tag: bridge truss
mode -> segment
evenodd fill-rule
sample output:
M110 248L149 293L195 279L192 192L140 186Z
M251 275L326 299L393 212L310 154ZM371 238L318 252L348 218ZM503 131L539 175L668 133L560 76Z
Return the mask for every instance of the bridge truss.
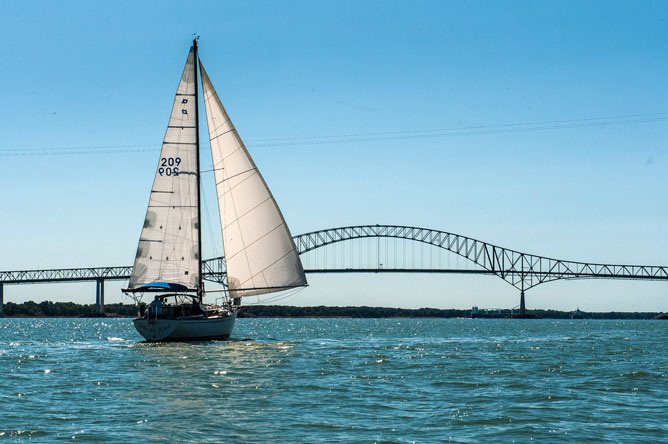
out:
M361 225L321 230L294 236L298 252L302 254L335 243L364 238L393 238L404 239L434 246L456 254L479 266L478 270L437 270L431 269L415 270L383 269L379 267L364 271L385 272L412 271L410 272L457 272L487 274L494 274L523 292L542 283L562 279L608 278L613 279L668 280L668 266L634 265L621 265L568 261L525 253L495 245L462 235L432 229L391 225ZM341 272L349 270L337 270L331 272Z

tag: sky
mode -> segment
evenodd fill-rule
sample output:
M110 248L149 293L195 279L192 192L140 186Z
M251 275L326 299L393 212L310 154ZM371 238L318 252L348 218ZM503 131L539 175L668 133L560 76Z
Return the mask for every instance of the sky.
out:
M0 76L4 106L0 107L0 270L128 265L132 263L174 94L194 32L200 36L200 56L226 108L273 193L293 234L346 225L391 224L426 227L460 234L524 252L577 261L668 265L668 87L668 3L661 1L592 2L484 1L237 1L53 2L3 0L0 18ZM512 307L518 304L518 292L499 278L489 276L354 274L346 275L308 275L310 287L281 302L296 305L364 305L418 308ZM527 307L593 311L668 311L668 282L577 280L543 284L527 293ZM5 302L36 300L94 302L95 283L5 286ZM131 302L120 293L120 281L106 284L106 302ZM216 255L220 248L204 244L204 257ZM216 197L207 196L208 212L214 214Z

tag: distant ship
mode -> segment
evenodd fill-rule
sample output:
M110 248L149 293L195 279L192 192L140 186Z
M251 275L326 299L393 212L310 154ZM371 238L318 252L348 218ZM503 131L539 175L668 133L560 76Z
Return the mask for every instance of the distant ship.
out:
M198 46L195 38L179 83L150 194L149 203L128 288L123 291L133 297L139 306L139 315L133 322L139 333L149 341L173 341L230 338L243 296L264 294L307 285L303 267L286 223L270 191L222 105L198 56ZM200 69L221 224L227 275L227 287L220 305L204 305L205 290L202 275L202 265L198 95L198 65ZM148 306L140 301L144 293L156 294Z
M570 312L570 319L584 319L585 317L585 313L580 310L579 307L574 311Z
M515 313L512 309L490 308L480 308L476 306L473 306L471 312L471 318L495 318L497 319L504 318Z

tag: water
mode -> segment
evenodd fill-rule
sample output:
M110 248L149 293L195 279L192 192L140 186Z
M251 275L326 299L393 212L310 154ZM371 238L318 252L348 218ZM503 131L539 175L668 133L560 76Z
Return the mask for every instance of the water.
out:
M0 441L160 442L300 443L379 442L387 443L486 442L618 442L651 443L666 442L668 434L668 355L665 341L668 325L666 321L590 321L443 319L238 319L234 341L185 344L142 344L129 319L1 319L0 324Z

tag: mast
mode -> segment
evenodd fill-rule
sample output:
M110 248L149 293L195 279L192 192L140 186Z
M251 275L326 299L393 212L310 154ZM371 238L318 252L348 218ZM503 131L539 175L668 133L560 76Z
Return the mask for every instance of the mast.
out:
M196 171L197 193L197 205L198 259L198 272L197 295L200 303L202 303L203 297L202 261L202 244L201 229L202 225L201 220L201 188L200 165L199 123L198 110L198 54L197 37L193 38L194 58L194 76L195 112L195 117L196 153Z

